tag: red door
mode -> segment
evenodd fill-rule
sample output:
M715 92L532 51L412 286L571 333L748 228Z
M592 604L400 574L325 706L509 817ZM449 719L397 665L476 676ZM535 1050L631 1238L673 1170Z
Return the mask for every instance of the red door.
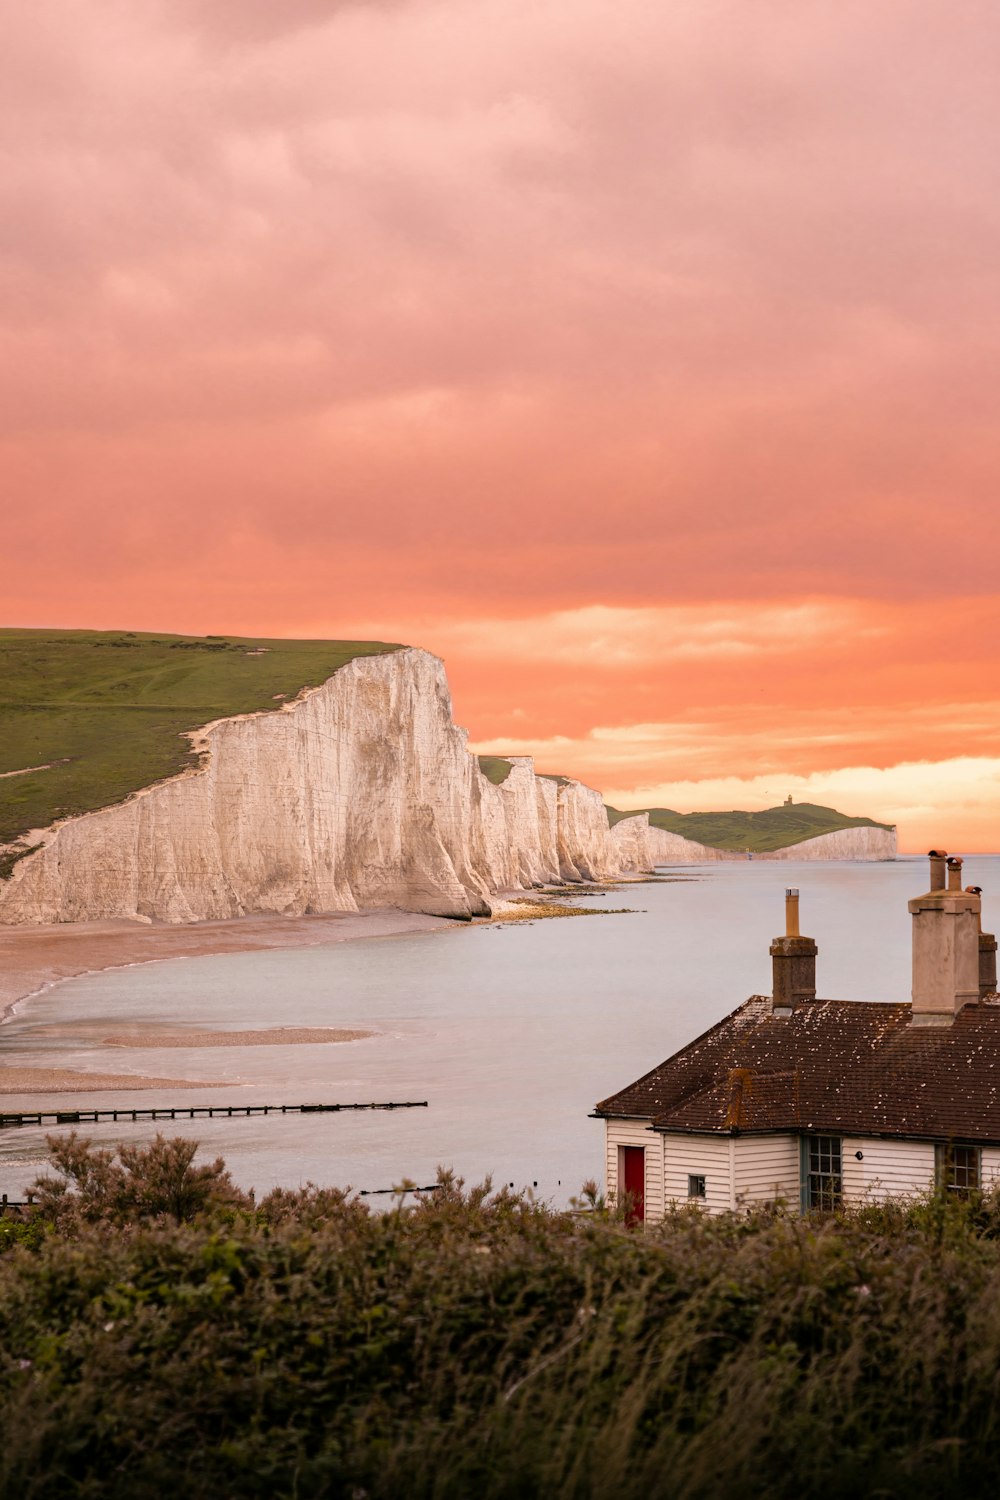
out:
M622 1148L622 1187L625 1194L629 1195L631 1202L628 1218L630 1223L640 1222L644 1220L645 1168L645 1149L639 1147L627 1146Z

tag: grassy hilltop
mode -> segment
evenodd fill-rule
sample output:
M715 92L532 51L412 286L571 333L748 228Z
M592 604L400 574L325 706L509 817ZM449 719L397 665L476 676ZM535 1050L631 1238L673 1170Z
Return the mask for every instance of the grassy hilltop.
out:
M227 636L193 637L153 633L0 629L0 847L59 818L117 803L141 788L196 763L185 733L220 717L275 708L307 687L319 685L352 658L400 649L397 645L375 642L289 640ZM12 859L0 857L0 875L9 874Z
M625 811L608 807L609 819L612 825L638 811L647 811L651 825L710 847L733 851L770 852L845 828L868 827L888 829L892 826L864 817L850 817L834 809L808 803L779 806L758 812L745 811L678 813L672 810L659 808Z

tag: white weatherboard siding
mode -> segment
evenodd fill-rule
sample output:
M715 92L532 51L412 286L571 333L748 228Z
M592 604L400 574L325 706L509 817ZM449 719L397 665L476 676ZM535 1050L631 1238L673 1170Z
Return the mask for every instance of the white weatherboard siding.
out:
M689 1203L689 1176L704 1176L706 1188L705 1200L697 1200L712 1214L781 1200L794 1210L801 1195L801 1137L797 1135L740 1136L659 1133L650 1129L649 1119L622 1119L606 1121L606 1180L608 1197L613 1200L618 1194L622 1146L639 1146L645 1151L645 1219L659 1221L668 1206ZM926 1194L934 1185L935 1148L933 1143L845 1136L842 1140L842 1172L845 1203ZM1000 1184L1000 1148L986 1148L982 1154L982 1185Z
M982 1187L988 1187L1000 1183L1000 1149L987 1147L982 1149L981 1166Z
M606 1125L606 1189L609 1200L618 1196L620 1148L627 1146L642 1147L645 1152L645 1200L644 1215L647 1220L657 1220L663 1217L664 1207L663 1178L663 1145L661 1136L650 1129L650 1119L609 1119Z
M724 1212L735 1206L736 1178L736 1148L741 1142L729 1136L664 1134L664 1195L667 1202L684 1203L688 1201L688 1175L705 1176L706 1183L705 1207L712 1213Z
M800 1168L801 1154L800 1141L797 1135L742 1136L736 1140L736 1206L750 1206L780 1199L795 1209L800 1200Z
M844 1196L848 1203L864 1200L923 1194L933 1187L935 1166L934 1143L845 1137L842 1141L842 1169ZM862 1160L856 1159L860 1151Z

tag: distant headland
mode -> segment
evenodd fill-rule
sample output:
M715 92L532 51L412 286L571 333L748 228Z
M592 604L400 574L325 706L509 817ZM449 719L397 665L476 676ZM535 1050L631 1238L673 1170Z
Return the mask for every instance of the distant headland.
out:
M770 853L842 830L858 828L878 829L895 836L895 826L864 817L849 816L831 808L807 802L797 804L789 796L782 805L759 811L694 812L683 814L664 808L641 809L647 814L651 826L676 834L711 848L738 853ZM612 827L621 820L636 815L631 811L622 811L609 806L608 813Z

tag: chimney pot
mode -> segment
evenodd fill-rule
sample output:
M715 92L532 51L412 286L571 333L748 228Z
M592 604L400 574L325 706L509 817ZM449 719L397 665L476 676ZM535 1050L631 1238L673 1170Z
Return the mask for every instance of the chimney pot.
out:
M962 891L961 880L963 861L960 857L949 857L947 861L948 877L948 890L958 892Z
M980 999L997 993L997 939L993 934L980 932L978 936L979 954L979 991Z
M945 862L947 858L946 851L933 850L929 851L930 867L930 890L944 889L946 881L945 874Z
M785 936L796 937L800 936L799 925L799 890L795 888L787 888L785 894L786 922L786 929Z

